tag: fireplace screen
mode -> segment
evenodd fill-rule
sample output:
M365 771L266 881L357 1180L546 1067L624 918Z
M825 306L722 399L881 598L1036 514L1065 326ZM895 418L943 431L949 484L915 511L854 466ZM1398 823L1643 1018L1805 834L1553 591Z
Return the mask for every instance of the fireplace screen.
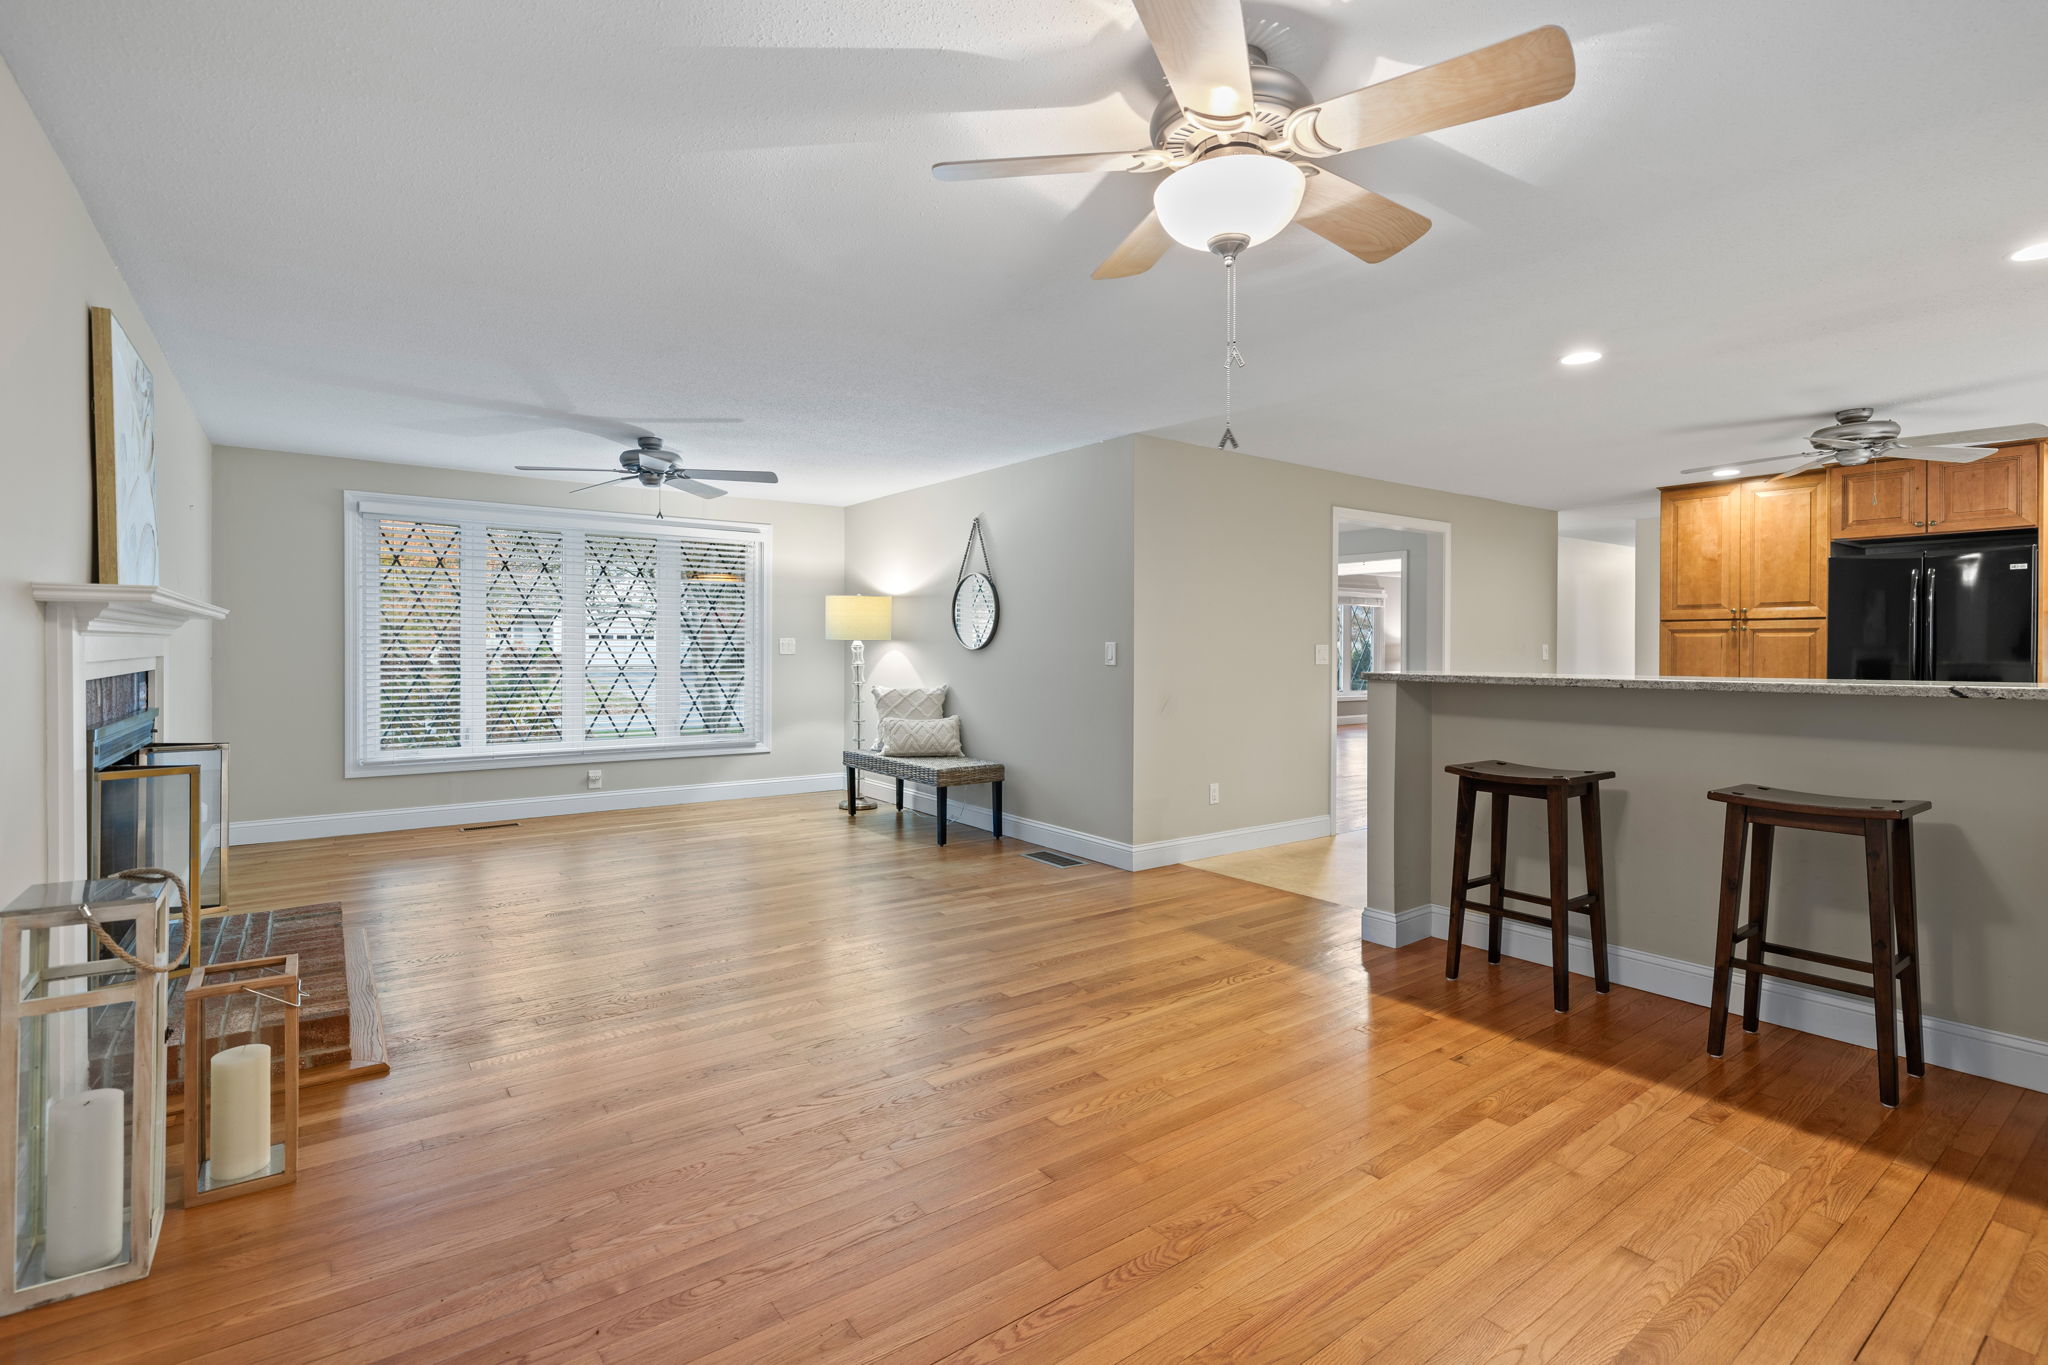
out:
M90 777L88 875L101 878L132 867L159 866L181 871L202 909L219 908L227 903L227 843L226 786L228 747L225 743L149 743L119 764L95 770Z

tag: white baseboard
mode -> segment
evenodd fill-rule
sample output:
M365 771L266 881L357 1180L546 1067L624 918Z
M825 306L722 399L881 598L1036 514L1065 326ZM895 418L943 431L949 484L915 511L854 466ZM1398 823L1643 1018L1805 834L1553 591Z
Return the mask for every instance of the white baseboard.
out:
M1003 834L1075 856L1125 870L1131 870L1132 844L1005 812ZM960 792L967 789L986 800L986 788L949 789L948 824L963 824L987 831L993 822L991 808L961 799ZM861 780L863 794L877 801L883 809L894 808L894 779L865 773ZM934 792L905 782L906 807L925 815L935 814Z
M1127 871L1148 870L1191 860L1330 835L1332 822L1328 816L1250 827L1188 838L1132 844L1004 812L1005 834ZM965 789L986 800L985 788L964 788L949 793L948 820L987 830L992 822L990 808L963 800L958 792ZM870 774L862 777L862 792L886 806L894 806L894 779ZM921 813L932 814L936 808L931 791L906 782L906 806Z
M1929 1064L2048 1093L2048 1042L1927 1016L1922 1025ZM1765 1022L1865 1047L1872 1046L1873 1020L1869 1005L1859 998L1782 980L1765 980L1759 1013ZM1704 1006L1711 996L1711 966L1620 946L1610 946L1610 976L1615 983ZM1364 910L1361 931L1367 941L1392 946L1448 937L1448 907L1432 904L1397 913ZM1551 960L1551 938L1547 930L1507 921L1503 936L1503 955L1548 966ZM1465 951L1484 963L1488 919L1482 914L1468 911L1464 935ZM1575 933L1568 941L1570 971L1590 978L1592 967L1591 942ZM1740 1012L1745 994L1739 971L1731 994L1731 1014Z
M1240 828L1202 835L1135 845L1133 868L1141 870L1277 845L1327 837L1334 833L1332 817L1324 815L1295 820Z
M230 843L242 845L423 828L443 827L599 811L620 810L827 791L843 788L843 777L836 772L781 778L746 779L709 783L594 791L466 803L380 809L333 814L232 821Z

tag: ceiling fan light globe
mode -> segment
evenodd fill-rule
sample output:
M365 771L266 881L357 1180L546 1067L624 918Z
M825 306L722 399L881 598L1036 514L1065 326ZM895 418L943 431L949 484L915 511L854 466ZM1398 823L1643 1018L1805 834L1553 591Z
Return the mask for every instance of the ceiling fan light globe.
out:
M1155 209L1161 225L1176 242L1205 253L1218 237L1240 237L1251 247L1271 238L1292 221L1301 204L1306 182L1299 167L1284 159L1255 152L1230 155L1213 155L1167 175L1155 192Z

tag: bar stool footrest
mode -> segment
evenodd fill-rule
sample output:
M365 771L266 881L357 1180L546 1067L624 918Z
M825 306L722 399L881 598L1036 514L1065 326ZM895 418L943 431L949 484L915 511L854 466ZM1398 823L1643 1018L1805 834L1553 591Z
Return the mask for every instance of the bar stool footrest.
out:
M1876 965L1867 960L1849 958L1798 947L1766 941L1762 945L1763 952L1782 955L1843 969L1875 974ZM1738 940L1751 935L1747 932L1757 927L1753 922L1735 936Z
M1875 997L1875 988L1872 984L1846 981L1796 969L1767 963L1753 963L1743 960L1737 960L1731 964L1735 970L1755 973L1870 998Z

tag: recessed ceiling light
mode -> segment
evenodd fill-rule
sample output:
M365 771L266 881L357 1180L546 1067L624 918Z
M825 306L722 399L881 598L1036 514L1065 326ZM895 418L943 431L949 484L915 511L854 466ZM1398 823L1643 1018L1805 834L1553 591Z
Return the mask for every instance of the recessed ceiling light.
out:
M1719 478L1723 478L1734 477L1740 475L1742 471L1738 468L1721 468L1711 471L1712 477Z
M1594 350L1580 350L1567 353L1559 358L1559 363L1568 366L1576 366L1590 364L1600 360L1604 357L1601 352Z
M2016 262L2028 262L2048 259L2048 242L2040 242L2022 248L2014 252L2009 256L2009 260Z

